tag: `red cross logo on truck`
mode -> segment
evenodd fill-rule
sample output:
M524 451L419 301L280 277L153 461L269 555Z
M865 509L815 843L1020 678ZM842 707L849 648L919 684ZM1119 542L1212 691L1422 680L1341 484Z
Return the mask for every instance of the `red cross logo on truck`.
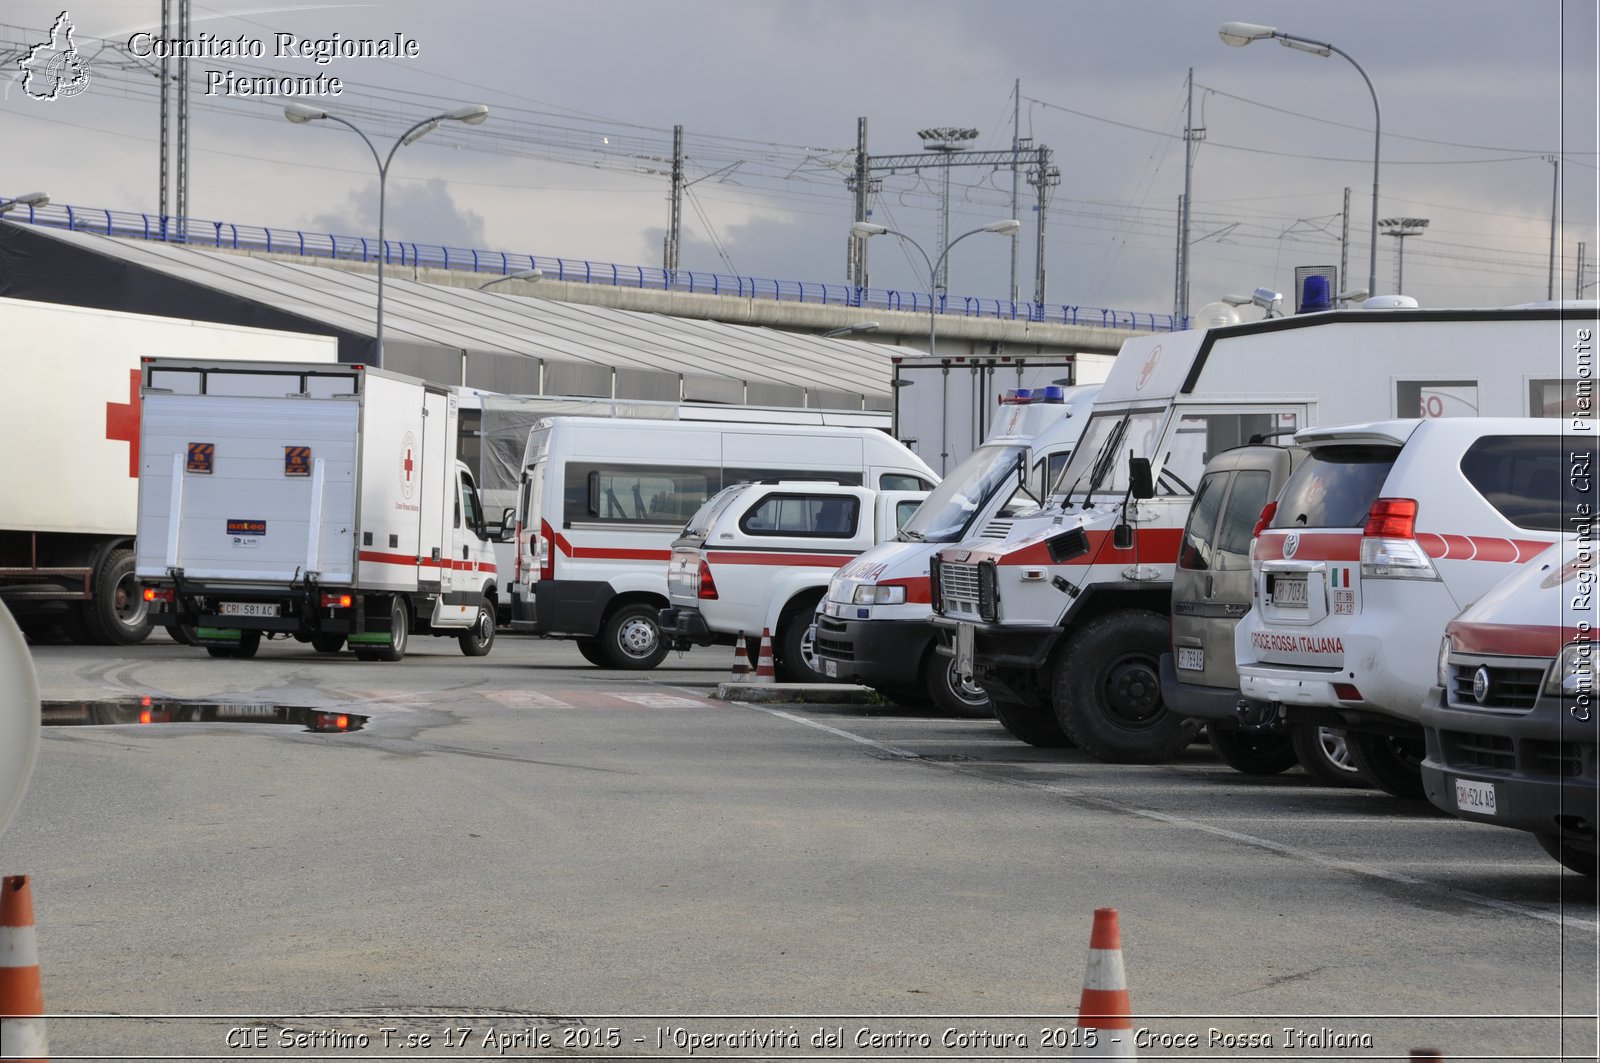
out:
M415 463L414 458L415 438L412 433L406 432L402 440L402 460L401 464L402 478L402 495L407 499L411 499L414 489L414 477Z
M1136 382L1135 386L1136 390L1142 390L1154 372L1162 350L1162 346L1158 345L1151 350Z
M139 470L139 424L140 370L129 370L130 385L129 390L129 401L125 403L106 402L106 438L111 441L125 441L129 443L129 476L137 479Z

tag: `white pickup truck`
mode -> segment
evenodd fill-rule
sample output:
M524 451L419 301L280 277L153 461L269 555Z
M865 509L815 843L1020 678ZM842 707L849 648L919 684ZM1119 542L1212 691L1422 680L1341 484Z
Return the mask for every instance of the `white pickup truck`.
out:
M659 625L664 639L676 649L759 638L764 630L772 633L776 673L782 680L794 682L826 681L813 652L813 617L835 571L878 543L891 539L924 499L926 491L884 491L819 481L769 481L730 487L709 499L689 521L673 545L668 571L669 607L661 611Z

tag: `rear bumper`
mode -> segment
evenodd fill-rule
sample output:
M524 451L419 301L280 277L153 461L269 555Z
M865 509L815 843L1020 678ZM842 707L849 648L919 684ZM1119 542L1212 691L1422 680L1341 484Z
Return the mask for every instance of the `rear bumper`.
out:
M1241 704L1248 704L1238 690L1184 682L1178 676L1172 653L1164 653L1160 659L1160 676L1163 704L1178 716L1203 720L1209 723L1238 723L1242 721Z
M702 646L713 645L723 640L710 630L702 613L696 609L680 607L665 607L658 614L658 629L663 640L673 649L686 649L692 646Z
M1359 684L1359 679L1349 679L1345 670L1253 664L1239 665L1240 692L1246 699L1282 706L1284 719L1292 723L1387 733L1414 734L1421 693L1411 698L1391 697L1386 704L1339 698L1335 683Z
M1543 834L1558 833L1570 839L1595 842L1599 823L1600 772L1597 768L1597 749L1600 745L1600 719L1576 720L1561 699L1541 695L1529 712L1516 714L1494 713L1449 707L1440 688L1434 687L1421 711L1427 751L1421 770L1428 799L1439 808L1467 819ZM1496 799L1492 816L1458 807L1455 780L1493 785Z
M936 630L925 620L848 620L818 615L816 619L816 656L835 667L837 679L873 687L911 687L921 682L921 662L936 637Z

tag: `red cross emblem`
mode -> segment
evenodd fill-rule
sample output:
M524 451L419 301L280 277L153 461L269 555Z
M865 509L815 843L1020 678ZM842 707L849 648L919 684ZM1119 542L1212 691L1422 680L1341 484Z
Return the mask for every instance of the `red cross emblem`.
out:
M403 462L403 466L405 473L405 481L409 484L411 480L411 475L414 469L414 465L411 448L407 448Z
M414 458L415 436L410 432L405 432L402 438L402 460L401 464L402 476L402 493L405 498L411 498L414 488L413 476L416 466Z
M1158 345L1150 352L1137 380L1135 386L1136 390L1141 390L1153 374L1162 351L1162 347Z
M125 441L129 443L129 476L137 479L139 470L139 426L140 370L129 370L129 401L125 403L106 402L106 438L111 441Z

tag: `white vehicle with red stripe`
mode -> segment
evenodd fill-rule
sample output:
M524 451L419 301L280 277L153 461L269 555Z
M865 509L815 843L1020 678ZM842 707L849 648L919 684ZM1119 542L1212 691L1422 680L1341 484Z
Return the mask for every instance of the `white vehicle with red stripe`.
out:
M669 650L656 627L660 610L668 605L667 567L675 537L707 500L730 485L769 479L817 479L879 490L930 489L939 478L922 460L884 431L862 425L850 413L796 412L788 416L824 417L825 423L783 423L784 411L764 412L773 423L747 423L729 411L727 422L679 421L628 418L554 417L537 422L528 437L516 515L517 567L510 581L513 629L543 637L574 638L585 658L599 667L646 670L659 664Z
M659 621L663 639L676 648L757 639L770 632L776 673L789 682L820 682L829 679L817 667L812 640L814 614L835 571L877 544L893 538L927 495L927 491L878 491L858 486L808 481L777 481L731 487L714 497L692 517L674 543L666 576L671 605L661 611Z
M1208 458L1253 438L1307 427L1419 413L1523 416L1587 401L1568 355L1569 319L1593 321L1593 303L1580 310L1552 305L1496 310L1365 309L1324 311L1215 328L1136 338L1125 341L1074 452L1043 511L941 550L933 562L934 624L944 629L945 649L989 693L998 719L1015 737L1040 746L1075 745L1102 760L1156 762L1172 757L1193 739L1198 725L1167 710L1161 698L1159 659L1170 647L1171 588L1182 531Z
M1310 453L1266 511L1252 551L1253 606L1234 630L1241 693L1268 705L1288 723L1346 728L1352 758L1376 785L1397 796L1422 798L1420 708L1436 676L1439 641L1449 619L1563 536L1562 493L1574 441L1566 418L1453 418L1391 421L1305 430L1294 437Z
M498 578L471 472L456 459L458 403L452 390L363 365L205 362L153 358L144 362L136 570L158 622L187 633L215 657L253 657L263 637L292 637L328 654L348 645L359 659L400 660L412 633L454 637L468 656L483 656L493 646Z

